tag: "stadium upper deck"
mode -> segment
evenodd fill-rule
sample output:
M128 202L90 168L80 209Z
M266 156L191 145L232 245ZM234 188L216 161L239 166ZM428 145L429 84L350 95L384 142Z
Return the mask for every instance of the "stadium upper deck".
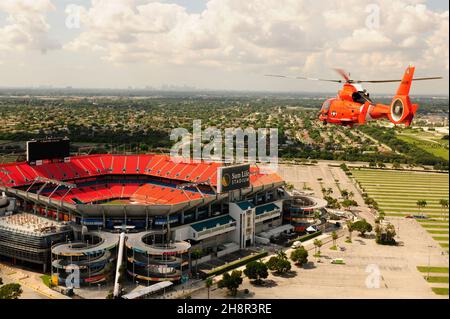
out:
M215 162L176 162L166 155L147 154L143 155L107 155L94 155L78 156L67 158L63 161L43 161L38 165L32 165L27 162L0 164L0 187L13 193L20 197L50 206L66 208L72 211L83 212L89 215L97 215L102 214L97 204L117 203L106 208L104 204L102 210L112 211L122 209L114 206L135 206L127 212L132 215L138 214L145 206L149 207L154 206L153 211L161 213L173 212L186 206L198 203L205 204L228 194L216 194L218 168L224 164ZM273 173L266 174L257 167L250 167L250 192L281 185L283 181L279 176ZM72 187L63 184L59 185L50 182L46 183L39 178L49 179L66 183L71 183ZM185 185L190 183L194 185Z

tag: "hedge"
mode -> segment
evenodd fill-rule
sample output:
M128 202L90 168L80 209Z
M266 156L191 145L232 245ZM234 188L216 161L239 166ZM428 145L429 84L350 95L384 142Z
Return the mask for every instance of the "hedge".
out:
M239 260L234 261L219 267L213 269L209 271L204 271L202 270L200 271L202 279L204 279L208 277L215 276L222 274L228 271L239 267L245 265L250 262L253 261L258 260L268 255L268 251L264 251L266 252L263 252L248 256L243 258Z
M292 246L294 242L298 241L303 242L304 242L311 239L316 237L322 234L322 231L317 231L317 232L305 235L289 241L287 242L287 246Z

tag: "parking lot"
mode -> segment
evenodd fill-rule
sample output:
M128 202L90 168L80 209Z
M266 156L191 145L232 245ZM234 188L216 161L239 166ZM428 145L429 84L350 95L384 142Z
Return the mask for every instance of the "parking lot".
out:
M275 276L271 274L266 281L267 285L263 287L255 286L245 278L237 297L247 298L344 298L448 298L444 296L438 296L433 293L429 284L424 280L423 275L415 269L417 265L427 265L429 257L431 265L448 266L448 255L443 255L441 249L435 247L430 250L429 245L434 242L431 238L415 220L402 219L392 221L399 229L401 245L394 247L377 245L373 238L361 238L353 233L353 244L345 243L345 235L338 240L338 245L346 249L342 251L334 251L329 249L331 243L325 244L321 249L323 257L319 258L321 262L310 253L309 264L303 268L292 265L293 274L285 276ZM215 289L211 293L211 298L226 298L226 290ZM202 290L194 294L192 298L206 298L206 291ZM330 262L335 258L341 258L345 261L345 265L335 265ZM243 294L244 289L251 291L248 295Z

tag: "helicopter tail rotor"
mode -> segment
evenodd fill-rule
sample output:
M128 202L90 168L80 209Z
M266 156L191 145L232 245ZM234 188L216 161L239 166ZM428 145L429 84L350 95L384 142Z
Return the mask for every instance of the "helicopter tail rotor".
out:
M390 121L395 124L405 124L406 126L410 126L413 119L418 108L418 104L412 104L409 95L410 90L414 77L415 66L409 66L406 70L402 80L400 84L395 97L393 98L388 115Z

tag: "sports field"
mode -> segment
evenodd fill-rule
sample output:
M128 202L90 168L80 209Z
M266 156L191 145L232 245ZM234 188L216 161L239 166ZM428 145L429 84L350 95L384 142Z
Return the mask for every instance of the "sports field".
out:
M119 200L114 200L107 202L101 205L111 206L118 205L126 205L130 204L130 201L129 200L125 200L117 199Z
M384 210L387 216L425 215L431 219L417 220L421 224L439 244L440 246L448 249L449 239L449 224L448 220L449 212L448 208L443 208L439 202L443 199L448 199L449 193L449 178L448 174L444 174L421 172L413 172L382 170L354 169L352 173L367 194L378 202L380 209ZM427 203L426 207L421 208L416 205L418 200L425 200Z

